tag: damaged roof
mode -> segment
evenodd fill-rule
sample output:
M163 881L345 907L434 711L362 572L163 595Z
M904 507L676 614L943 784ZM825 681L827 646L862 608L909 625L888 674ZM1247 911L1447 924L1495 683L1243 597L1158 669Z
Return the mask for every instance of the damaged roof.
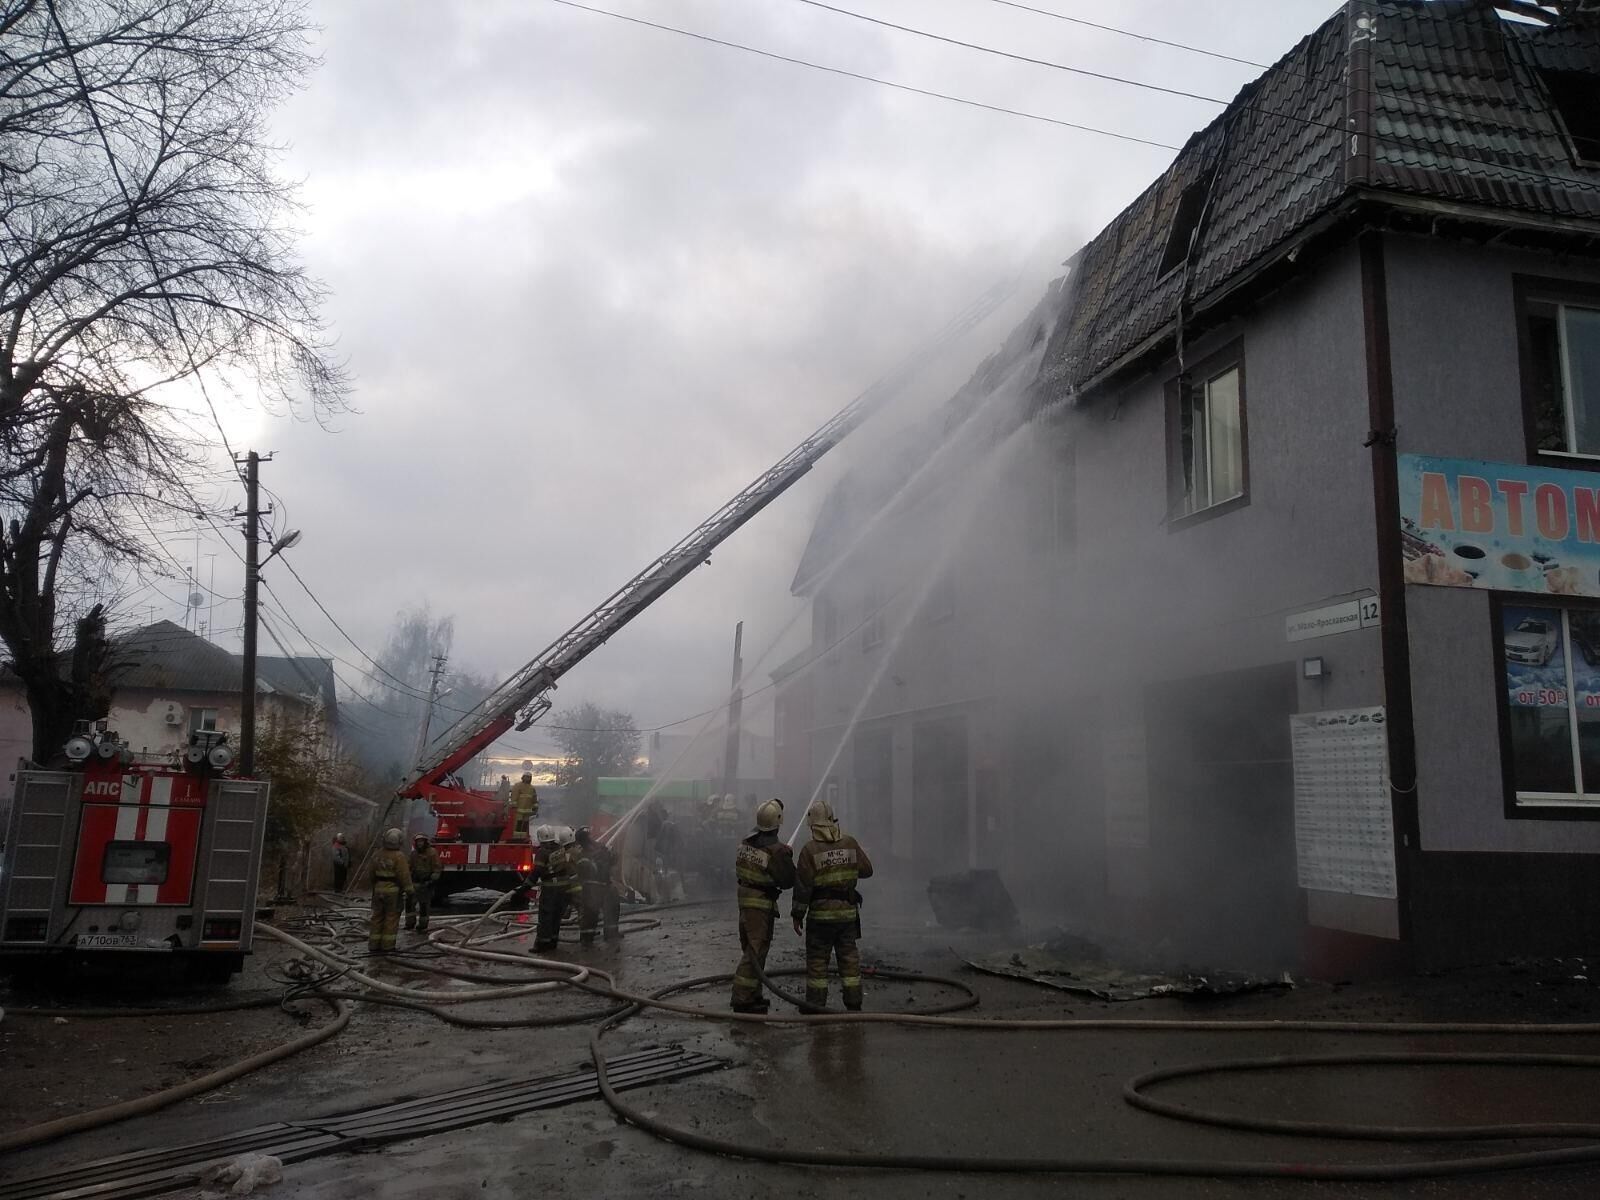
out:
M1289 254L1318 227L1365 200L1398 205L1411 198L1457 206L1466 214L1494 212L1600 232L1600 166L1577 154L1552 96L1560 77L1600 89L1600 16L1573 14L1551 25L1505 20L1487 0L1365 0L1344 6L1244 89L1214 121L1189 139L1169 169L1073 258L1073 301L1057 325L1039 374L1038 392L1046 402L1084 393L1170 340L1181 305L1187 319L1225 299L1245 276Z

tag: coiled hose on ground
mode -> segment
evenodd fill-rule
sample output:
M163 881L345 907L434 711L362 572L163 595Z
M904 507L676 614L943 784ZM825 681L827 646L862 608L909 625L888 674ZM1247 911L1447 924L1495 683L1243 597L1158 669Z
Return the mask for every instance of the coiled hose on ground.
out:
M800 971L763 972L763 983L797 1013L745 1014L687 1004L672 997L732 980L726 973L684 981L645 995L619 987L613 975L593 966L486 947L495 942L527 935L527 928L509 927L497 906L481 916L447 919L427 939L431 951L539 976L517 984L500 976L458 971L412 953L397 956L407 968L484 986L438 989L406 987L373 977L340 947L355 936L336 927L359 919L343 911L314 921L325 942L320 946L271 926L257 924L257 932L288 944L324 969L319 975L307 967L285 1000L317 997L337 1009L336 1020L293 1041L188 1083L128 1102L0 1136L0 1151L20 1148L162 1108L329 1039L349 1023L352 1001L420 1010L452 1024L477 1028L532 1027L598 1021L589 1043L601 1094L617 1116L663 1139L695 1150L769 1163L930 1171L1103 1174L1228 1178L1244 1177L1382 1182L1600 1162L1600 1125L1580 1122L1499 1124L1464 1127L1392 1126L1261 1118L1221 1113L1152 1096L1149 1089L1172 1080L1230 1073L1359 1066L1600 1068L1600 1056L1553 1054L1382 1052L1231 1059L1161 1068L1127 1080L1122 1093L1129 1105L1169 1118L1262 1134L1416 1143L1540 1138L1585 1139L1584 1145L1432 1160L1370 1163L1322 1163L1233 1160L897 1154L775 1146L718 1137L674 1126L628 1101L612 1087L602 1043L604 1036L641 1012L741 1024L882 1024L975 1032L1288 1033L1379 1035L1600 1035L1600 1024L1215 1020L995 1019L955 1015L978 1004L975 991L954 978L882 970L874 973L879 979L937 984L958 991L959 998L907 1012L818 1013L772 981ZM608 1002L601 1011L536 1014L508 1019L467 1017L451 1010L462 1004L546 994L568 987ZM278 1002L255 1000L196 1009L211 1012ZM83 1015L136 1015L128 1010L74 1010ZM501 928L481 936L477 931L498 916ZM361 989L331 989L340 980L361 984ZM185 1010L155 1009L141 1013L173 1015Z

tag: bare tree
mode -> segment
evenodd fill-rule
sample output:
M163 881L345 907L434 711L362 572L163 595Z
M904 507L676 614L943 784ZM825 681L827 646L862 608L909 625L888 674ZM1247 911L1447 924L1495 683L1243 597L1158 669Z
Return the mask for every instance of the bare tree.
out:
M294 189L279 177L265 125L269 112L314 67L300 0L0 0L0 583L0 635L33 710L35 757L45 759L95 703L83 680L100 677L94 645L67 654L62 632L105 597L104 582L122 569L154 561L157 521L207 517L199 483L221 430L212 396L217 388L244 395L274 410L326 415L341 410L349 384L318 316L323 292L294 254Z

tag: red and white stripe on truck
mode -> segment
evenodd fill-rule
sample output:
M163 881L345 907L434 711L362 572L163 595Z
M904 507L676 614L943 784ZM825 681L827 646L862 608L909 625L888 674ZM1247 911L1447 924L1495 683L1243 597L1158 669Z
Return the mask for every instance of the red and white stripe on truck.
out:
M190 774L118 774L112 776L91 774L86 778L69 902L75 905L184 905L191 904L208 780Z

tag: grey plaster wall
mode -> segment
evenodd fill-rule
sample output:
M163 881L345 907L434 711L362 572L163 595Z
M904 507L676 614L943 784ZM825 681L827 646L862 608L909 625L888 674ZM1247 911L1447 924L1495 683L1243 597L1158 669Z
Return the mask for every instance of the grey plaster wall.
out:
M1526 460L1513 287L1515 274L1600 282L1600 265L1590 262L1408 237L1390 237L1386 242L1398 448L1401 452L1524 464ZM1489 594L1462 589L1410 585L1407 594L1418 761L1418 807L1423 850L1567 853L1600 851L1600 821L1507 818L1505 808Z

